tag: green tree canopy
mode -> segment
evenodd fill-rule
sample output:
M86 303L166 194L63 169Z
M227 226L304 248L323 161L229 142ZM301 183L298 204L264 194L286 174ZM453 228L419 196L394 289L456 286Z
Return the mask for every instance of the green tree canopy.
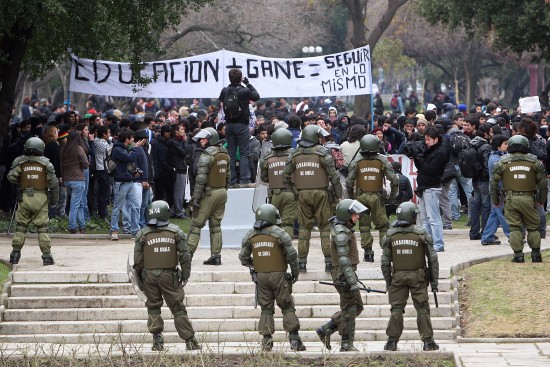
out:
M178 24L181 17L214 0L25 0L0 0L0 84L0 136L4 136L14 103L14 95L19 73L23 70L36 77L40 77L50 70L59 62L67 59L67 48L72 48L77 55L94 59L112 59L136 64L163 53L162 46L159 42L161 32Z
M440 22L453 28L459 25L472 32L476 32L487 37L491 42L493 46L499 49L510 49L516 53L533 52L535 58L550 59L550 2L543 0L486 0L482 1L472 0L416 0L417 11L432 24Z

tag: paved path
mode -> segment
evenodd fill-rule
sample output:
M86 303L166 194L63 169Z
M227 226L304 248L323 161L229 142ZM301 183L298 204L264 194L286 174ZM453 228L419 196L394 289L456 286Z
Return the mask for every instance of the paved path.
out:
M107 236L101 236L95 239L91 236L73 235L52 239L52 251L56 265L43 268L35 235L27 239L27 245L23 248L21 261L17 266L16 271L71 271L124 272L126 268L127 256L133 252L133 242L129 239L122 239L117 242L106 240ZM460 341L452 342L441 342L441 352L453 355L458 366L468 367L495 366L550 366L550 339L531 340L519 339ZM498 234L504 244L498 246L481 246L480 241L469 241L467 230L445 231L445 252L439 253L440 277L449 277L451 273L463 267L498 257L512 257L512 252L502 231ZM222 254L222 266L217 268L218 271L244 271L237 258L238 249L223 249ZM314 236L308 262L308 270L322 270L324 265L319 238ZM199 248L193 260L193 272L204 270L213 270L211 266L204 266L201 262L209 257L209 249ZM364 342L358 344L359 349L371 353L382 353L384 342ZM3 234L0 238L0 258L8 260L11 249L11 240ZM420 351L420 342L404 341L399 343L399 351L406 353L415 353ZM251 346L226 344L222 349L224 354L239 353L250 353ZM375 245L375 264L361 263L359 269L380 269L380 249ZM323 355L319 343L306 343L308 351L303 354L311 357ZM171 352L178 353L183 351L186 347L179 345L171 345ZM542 249L550 249L549 240L543 240ZM208 350L214 352L219 349L219 345L209 345ZM16 350L16 345L6 345L7 350ZM287 346L281 344L277 349L284 351ZM143 353L148 353L149 345L143 347ZM547 254L544 261L550 261Z

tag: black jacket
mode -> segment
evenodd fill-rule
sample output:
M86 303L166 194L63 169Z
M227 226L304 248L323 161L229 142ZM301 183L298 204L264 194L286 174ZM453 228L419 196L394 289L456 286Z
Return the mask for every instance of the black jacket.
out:
M449 146L443 141L443 137L440 137L437 144L429 148L421 155L414 159L415 165L417 169L418 176L417 177L417 188L420 192L430 188L441 188L441 179L446 165L449 159Z
M167 158L169 167L175 168L177 173L186 173L187 169L186 158L186 153L185 144L183 141L175 139L176 138L172 138L168 140L168 156Z
M473 179L477 181L487 182L489 181L488 160L490 154L492 150L491 145L483 138L477 136L471 140L471 146L475 148L477 152L479 160L482 164L482 172L480 176Z
M245 87L240 84L232 84L229 86L237 87L237 94L239 98L239 104L244 113L240 114L239 118L231 120L227 120L228 123L238 123L249 124L249 118L250 120L249 111L249 100L257 101L261 98L256 90L250 83ZM223 103L227 89L229 87L224 87L221 92L219 97L219 101Z

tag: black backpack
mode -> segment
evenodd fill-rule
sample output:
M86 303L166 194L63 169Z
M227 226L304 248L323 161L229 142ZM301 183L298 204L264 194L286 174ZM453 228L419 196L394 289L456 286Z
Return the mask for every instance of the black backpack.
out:
M463 177L468 178L475 178L480 177L483 171L483 163L480 155L477 149L470 145L469 147L462 149L458 155L458 163L460 171Z
M238 92L238 88L230 85L226 89L224 98L223 103L224 112L226 120L231 120L239 118L242 115L243 111L240 105L237 90Z
M470 140L464 133L460 132L456 132L452 134L451 135L449 140L451 153L455 156L458 156L463 149L470 147Z

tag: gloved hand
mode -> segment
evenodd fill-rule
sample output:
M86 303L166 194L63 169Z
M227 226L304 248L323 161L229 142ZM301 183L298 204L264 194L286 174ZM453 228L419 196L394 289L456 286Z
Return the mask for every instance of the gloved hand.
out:
M386 289L389 289L391 285L391 279L390 281L386 281Z
M359 282L358 282L354 283L354 284L350 286L350 291L353 292L357 290L359 290L360 286Z
M243 80L242 80L245 85L248 85L249 83L249 81L247 77L244 77Z
M436 292L437 294L438 290L438 286L436 284L432 283L431 284L431 288L432 292Z
M195 210L200 208L200 204L199 204L198 200L193 198L189 203L189 207L191 211Z
M248 258L247 260L241 263L243 266L248 267L252 265L253 264L252 259L253 258Z
M183 279L181 283L183 288L184 287L185 287L188 282L188 279Z
M293 272L291 275L291 283L293 284L297 282L299 277L299 273L294 274Z

